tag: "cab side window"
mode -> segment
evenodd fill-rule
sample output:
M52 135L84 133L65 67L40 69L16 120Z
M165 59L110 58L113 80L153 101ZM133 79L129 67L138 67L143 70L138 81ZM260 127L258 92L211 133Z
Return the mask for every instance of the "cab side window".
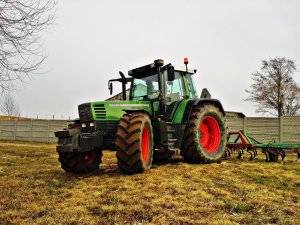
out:
M165 72L164 77L164 78L166 82L165 92L167 105L169 105L173 102L178 101L184 98L185 94L184 89L184 84L181 76L179 72L175 72L175 77L174 81L167 81L167 75Z

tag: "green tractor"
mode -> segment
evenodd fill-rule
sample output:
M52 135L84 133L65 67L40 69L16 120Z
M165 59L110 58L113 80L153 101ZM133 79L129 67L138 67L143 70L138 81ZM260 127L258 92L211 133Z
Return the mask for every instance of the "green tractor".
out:
M224 123L225 112L220 101L211 98L207 90L203 88L202 95L198 97L193 80L196 71L187 67L188 61L185 57L185 68L175 68L170 64L164 65L164 60L156 60L151 64L128 71L129 78L120 72L121 78L110 80L108 84L111 95L113 88L112 83L116 81L122 83L122 99L118 101L106 101L86 103L78 106L79 119L74 121L67 129L55 132L58 141L57 150L62 169L69 173L80 173L91 172L99 168L103 150L115 150L119 167L122 173L138 173L150 169L153 161L164 161L169 159L175 151L179 150L185 161L189 163L207 163L219 161L224 153L226 145L226 131ZM130 84L129 94L127 98L126 86Z

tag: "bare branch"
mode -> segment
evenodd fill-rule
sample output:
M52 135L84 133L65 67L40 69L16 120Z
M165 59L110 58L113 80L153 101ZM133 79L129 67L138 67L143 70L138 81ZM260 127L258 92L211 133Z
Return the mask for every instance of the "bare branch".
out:
M0 0L0 87L2 92L11 88L13 84L13 82L18 80L23 82L25 78L29 76L32 72L37 70L46 57L42 52L41 46L39 44L40 32L53 23L53 15L51 12L56 3L52 0Z

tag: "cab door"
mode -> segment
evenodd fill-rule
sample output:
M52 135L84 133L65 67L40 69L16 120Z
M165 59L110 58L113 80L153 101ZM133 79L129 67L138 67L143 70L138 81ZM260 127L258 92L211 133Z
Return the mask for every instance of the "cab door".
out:
M164 73L165 88L165 92L166 112L164 118L167 121L172 121L172 120L177 109L181 102L185 99L186 99L186 95L184 83L181 72L175 71L175 79L172 81L168 81L167 77L167 73Z

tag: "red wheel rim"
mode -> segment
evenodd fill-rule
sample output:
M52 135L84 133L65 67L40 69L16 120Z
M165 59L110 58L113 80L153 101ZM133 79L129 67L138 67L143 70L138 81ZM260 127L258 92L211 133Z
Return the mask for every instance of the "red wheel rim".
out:
M92 164L94 161L96 157L96 156L95 152L91 152L93 153L87 154L84 158L85 162L88 164Z
M149 157L150 147L150 134L147 128L143 128L142 135L142 140L141 144L142 150L142 158L143 162L147 163Z
M199 136L199 141L204 150L209 153L213 153L216 152L219 147L221 140L221 136L220 127L217 121L214 117L210 116L206 116L200 124L199 128L200 138Z

